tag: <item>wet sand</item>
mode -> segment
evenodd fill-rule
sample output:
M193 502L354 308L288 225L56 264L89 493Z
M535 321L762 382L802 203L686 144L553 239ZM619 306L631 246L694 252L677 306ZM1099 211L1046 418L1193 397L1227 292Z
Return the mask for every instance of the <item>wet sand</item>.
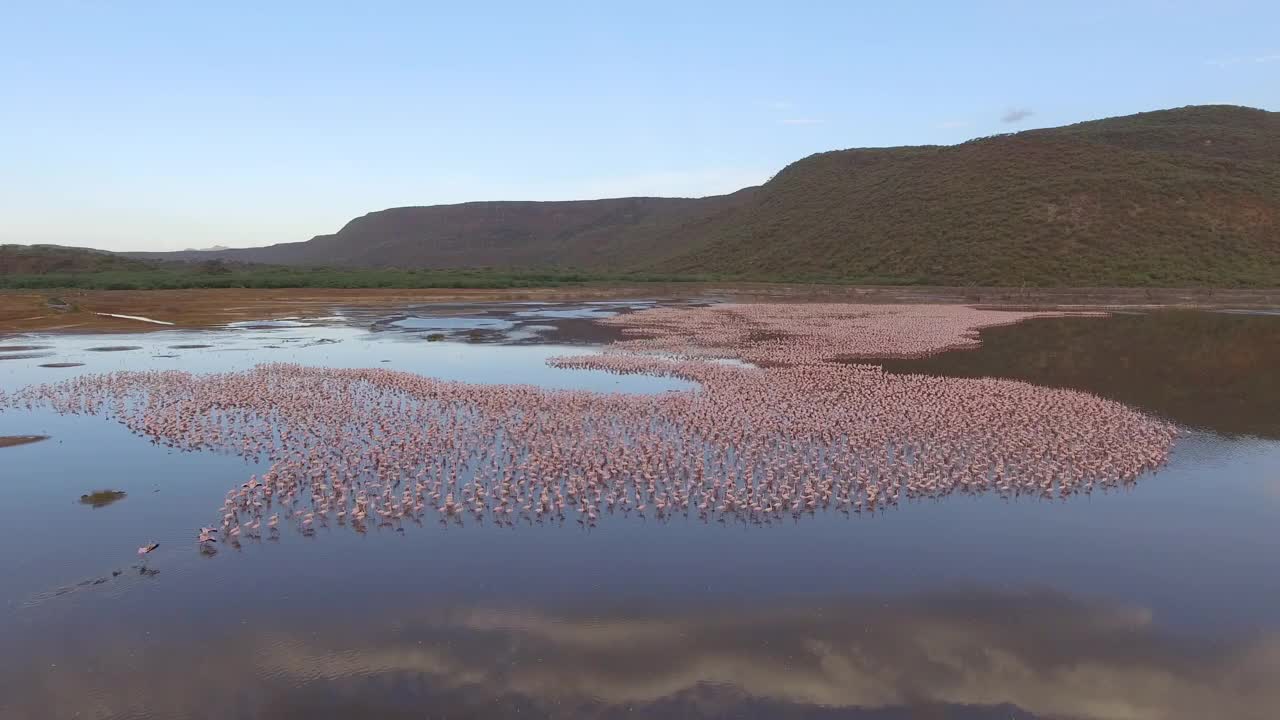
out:
M12 447L47 440L49 436L37 435L26 435L24 436L0 436L0 448Z
M564 301L636 298L766 300L839 300L863 302L928 302L961 303L1007 307L1063 307L1096 306L1119 308L1180 307L1213 308L1280 307L1280 289L1252 290L1082 288L1059 289L900 287L861 287L812 284L794 285L755 283L654 283L631 285L589 285L555 288L490 289L213 289L121 291L0 291L0 333L40 330L71 330L83 332L137 331L218 326L233 322L291 315L313 317L326 315L336 308L368 308L401 306L417 303L471 302Z

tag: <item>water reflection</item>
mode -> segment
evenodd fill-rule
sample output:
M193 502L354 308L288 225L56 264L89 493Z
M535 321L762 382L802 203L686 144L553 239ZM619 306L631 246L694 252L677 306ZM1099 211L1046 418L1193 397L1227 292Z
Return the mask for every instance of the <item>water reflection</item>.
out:
M955 590L908 597L868 597L755 606L734 603L637 611L620 608L558 611L522 608L395 605L373 601L364 612L340 615L275 608L244 621L189 624L165 612L144 634L118 632L107 625L62 629L20 666L6 668L0 688L0 716L12 718L91 716L165 718L194 717L423 717L487 717L528 716L916 717L928 709L946 717L1199 718L1270 718L1280 702L1280 635L1262 634L1206 640L1179 636L1162 627L1151 611L1044 591L997 593ZM72 637L93 636L87 655L77 653Z
M1164 311L1145 314L1117 314L1105 319L1068 317L1032 320L1019 325L984 329L981 348L945 353L931 358L885 362L887 370L966 377L989 376L1015 378L1038 384L1085 390L1151 411L1184 425L1230 435L1253 435L1280 440L1280 336L1280 317L1261 313L1218 313L1195 311Z
M91 507L95 509L102 508L124 499L128 494L123 491L106 489L108 490L97 490L81 495L80 499L80 503Z
M386 363L391 368L449 380L482 383L520 383L555 388L648 393L695 388L695 383L673 378L648 376L621 376L602 371L557 368L546 365L547 358L593 351L582 346L549 344L543 339L528 343L503 337L496 343L428 342L415 333L378 332L344 325L329 327L184 331L164 330L124 335L41 335L53 347L37 357L19 353L0 366L0 391L13 391L24 386L55 381L82 374L127 370L174 369L203 373L244 370L266 362L289 362L315 367L369 368ZM109 346L123 351L104 352L104 337L130 344Z
M0 450L9 512L0 530L0 718L189 718L651 717L1272 718L1280 704L1280 585L1272 547L1280 511L1279 317L1158 313L1097 319L1038 320L984 333L985 348L891 367L956 374L1000 375L1084 389L1153 410L1188 425L1273 440L1190 433L1179 441L1169 466L1130 488L1070 501L960 497L913 503L910 512L815 519L763 528L677 520L497 529L433 524L407 532L331 533L256 543L206 559L195 549L192 532L225 495L228 480L263 470L231 455L177 452L143 441L113 422L35 412L0 414L0 436L49 435L49 440ZM470 306L458 316L517 318L496 345L466 345L466 323L445 342L427 343L422 330L372 329L368 313L213 331L40 336L11 339L79 367L49 369L50 359L14 358L0 364L0 390L117 369L178 368L199 372L242 369L268 360L334 367L386 367L459 380L650 392L690 386L663 379L548 369L544 359L584 348L525 346L536 342L589 343L596 307L518 315L539 306L485 310ZM125 501L94 513L76 499L97 487L129 492ZM141 565L135 548L153 540L162 546ZM90 352L90 347L139 345L130 352ZM425 308L409 308L397 316L430 317Z
M651 307L656 303L646 301L610 301L586 303L546 303L534 302L441 304L408 308L395 314L371 314L368 309L353 309L342 318L349 323L368 322L369 329L375 332L414 333L427 339L444 338L472 343L533 344L604 344L620 338L622 334L615 328L598 324L595 320Z

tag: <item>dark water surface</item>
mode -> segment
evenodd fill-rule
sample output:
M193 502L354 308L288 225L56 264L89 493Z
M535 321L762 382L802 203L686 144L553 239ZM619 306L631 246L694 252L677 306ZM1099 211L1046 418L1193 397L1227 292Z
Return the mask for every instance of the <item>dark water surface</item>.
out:
M1190 427L1227 435L1251 435L1280 440L1280 315L1267 312L1206 312L1181 310L1115 314L1102 323L1088 317L1048 318L1022 324L988 329L982 333L983 347L969 352L947 353L924 359L883 363L889 370L966 377L1006 377L1043 385L1078 389L1109 397Z
M43 441L0 449L6 512L0 529L0 718L387 718L462 717L1275 718L1280 696L1280 316L1187 312L1037 320L983 332L984 348L886 365L895 371L1011 377L1096 392L1186 425L1168 466L1121 491L1050 501L965 495L912 503L875 515L822 514L767 526L611 517L589 530L571 522L500 527L471 522L356 533L326 529L201 556L192 539L228 491L265 467L223 454L175 452L132 435L113 421L40 412L0 412L0 436L50 436ZM396 314L277 319L215 331L26 336L6 343L41 346L42 356L0 362L0 389L119 369L176 368L199 372L240 369L271 360L345 367L385 367L460 380L647 392L690 389L685 381L549 368L543 361L614 337L590 321L636 304L412 307ZM108 504L82 503L81 496L106 489L126 493ZM135 549L151 541L161 546L141 563Z

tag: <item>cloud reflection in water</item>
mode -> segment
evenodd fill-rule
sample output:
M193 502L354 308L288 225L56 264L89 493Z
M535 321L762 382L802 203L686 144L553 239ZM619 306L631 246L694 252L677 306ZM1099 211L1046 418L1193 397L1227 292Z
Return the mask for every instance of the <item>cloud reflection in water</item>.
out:
M76 644L69 658L37 657L25 666L0 673L12 686L0 689L0 717L309 717L419 717L427 707L433 716L801 716L911 717L923 710L945 717L1047 717L1148 719L1271 718L1280 701L1280 634L1212 640L1181 636L1159 626L1148 610L1079 600L1057 593L946 592L903 599L877 598L753 607L725 605L633 612L616 609L579 612L488 608L384 609L351 616L302 614L226 627L153 626L143 633L98 632Z

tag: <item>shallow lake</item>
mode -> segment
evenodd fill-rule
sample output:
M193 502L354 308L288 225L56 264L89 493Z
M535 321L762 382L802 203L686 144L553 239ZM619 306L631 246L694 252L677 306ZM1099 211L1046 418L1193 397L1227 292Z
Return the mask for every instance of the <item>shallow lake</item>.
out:
M699 717L1268 718L1280 704L1280 315L1181 311L1038 319L982 331L983 347L882 363L889 372L964 377L1004 377L1095 393L1183 427L1167 465L1118 490L1057 499L960 494L851 515L832 512L762 524L704 521L696 517L612 516L591 527L571 521L534 523L426 522L353 533L329 528L200 553L192 536L228 493L267 465L229 454L179 451L134 435L112 419L39 410L0 412L0 436L48 437L0 448L6 511L0 530L0 718ZM116 370L235 371L270 361L339 368L388 368L447 380L642 394L697 391L690 380L550 367L549 357L595 353L619 334L593 320L654 305L631 302L430 306L342 312L323 318L270 318L207 331L164 330L110 335L28 334L0 339L0 391ZM142 559L135 549L153 541L160 547Z

